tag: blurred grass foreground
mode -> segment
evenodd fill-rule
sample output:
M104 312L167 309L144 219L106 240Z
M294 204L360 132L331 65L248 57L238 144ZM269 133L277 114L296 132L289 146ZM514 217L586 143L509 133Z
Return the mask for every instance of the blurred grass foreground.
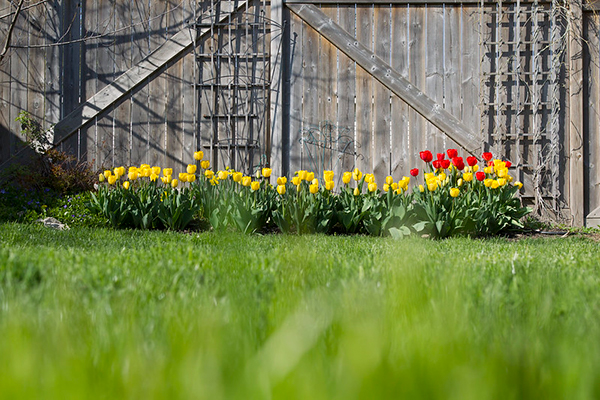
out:
M591 399L600 397L600 254L597 243L582 237L509 241L505 239L473 240L460 238L438 241L416 239L396 240L358 236L285 235L253 236L230 233L186 234L150 231L121 231L79 228L57 232L36 225L4 224L0 228L0 399L511 399Z

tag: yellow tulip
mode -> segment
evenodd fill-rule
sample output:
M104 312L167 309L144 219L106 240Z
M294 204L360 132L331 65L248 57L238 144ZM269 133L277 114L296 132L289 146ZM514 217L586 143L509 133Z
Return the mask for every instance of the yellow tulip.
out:
M514 186L518 187L520 190L523 186L523 184L519 181L518 181L514 183Z
M492 180L490 188L495 189L499 187L500 186L498 181L496 180Z
M250 186L252 181L252 178L249 176L244 176L242 179L242 185L246 187Z
M99 182L104 182L106 178L105 178L104 174L99 174Z
M171 175L168 175L161 178L161 179L164 184L170 184L172 180L172 179Z
M163 171L163 175L166 176L172 176L173 171L172 168L164 168Z
M200 166L201 164L201 168L206 170L207 169L210 167L210 163L209 160L203 160L205 161L201 161Z
M307 171L303 170L299 170L301 171L297 171L297 175L300 179L301 180L306 180L307 178Z
M196 175L190 175L188 174L187 178L187 182L191 182L190 183L195 181L196 179ZM152 177L151 178L152 180Z
M106 177L104 178L109 178L112 174L113 173L109 170L105 170L103 174Z
M311 194L315 194L317 193L319 188L318 185L319 184L311 184L309 187L310 192Z
M366 174L365 177L365 182L369 183L373 183L375 182L375 178L373 174Z
M457 186L460 187L463 185L463 179L461 178L459 178L457 182Z
M325 182L332 181L333 181L334 177L334 172L330 170L327 170L323 172L323 174Z
M463 172L462 179L466 182L471 182L473 179L473 174L469 172L465 172L464 174Z
M368 184L368 190L371 192L375 192L377 189L377 184L376 182L372 182Z
M287 178L285 177L281 177L277 178L277 184L280 185L285 185L287 182Z
M472 169L473 172L477 172L479 169L479 164L478 166L477 164L473 166Z
M484 173L489 174L491 174L493 172L493 168L491 167L485 167L484 169Z
M223 180L227 178L228 177L228 173L225 171L220 170L220 171L217 172L217 176L219 180Z
M280 195L284 195L286 192L286 188L284 184L281 184L277 186L277 191Z
M195 174L197 167L197 166L193 164L189 164L186 169L187 173L190 174Z
M490 187L492 183L492 179L488 179L490 178L484 180L484 184L486 187Z
M108 177L108 183L111 185L115 184L116 180L117 182L118 177L116 175L112 175Z
M141 172L144 177L149 177L152 173L152 171L150 167L146 167L148 168L143 168Z
M355 168L352 174L352 176L355 181L359 181L361 179L363 174L362 173L358 168Z
M211 170L207 170L209 169L205 170L204 174L206 178L210 180L211 179L214 177L214 172Z
M233 176L234 183L235 182L240 183L242 180L243 174L240 172L234 172L232 176Z
M318 178L317 180L316 178L312 180L311 183L312 184L316 184L318 185L319 183Z
M300 185L301 181L301 180L298 176L294 176L292 179L292 183L297 186Z
M391 184L390 187L392 190L396 191L399 187L398 183L395 182Z
M438 185L437 181L432 180L427 183L428 190L432 192L436 190L438 186Z
M497 170L497 176L500 178L505 178L508 174L508 169L504 168L502 169Z
M158 174L152 173L150 176L150 180L152 181L156 181L158 177Z
M187 180L187 173L179 173L178 175L179 181L184 182L188 181Z
M267 167L263 168L262 169L262 176L266 178L268 178L270 177L272 173L272 169L270 168L265 168Z
M219 180L215 178L214 179L214 175L213 173L213 177L210 181L211 185L214 186L218 185L219 184Z
M148 164L141 164L139 169L150 168L150 165Z
M383 191L387 193L389 191L390 187L390 185L386 183L383 186Z
M138 172L133 170L128 173L128 179L132 181L135 181L138 177Z
M195 151L193 155L194 159L199 161L203 159L204 153L203 155L203 151Z
M308 172L306 175L306 180L309 181L313 181L314 179L314 172Z
M114 175L119 176L120 169L117 167L116 166L113 170Z
M260 182L256 181L253 181L251 184L251 190L254 191L258 190L260 187Z
M385 181L387 185L391 185L393 182L393 177L391 176L387 176L385 179Z
M151 169L153 174L158 175L160 175L161 171L161 168L157 166L153 166Z
M419 185L419 189L422 194L424 192L424 188L423 185Z
M503 186L506 184L507 180L504 178L499 178L498 181L499 186Z
M330 181L326 181L325 186L326 190L330 191L333 190L335 184L333 180L328 180Z
M455 198L459 196L460 192L461 191L457 188L452 188L451 187L450 192L451 197Z
M348 184L350 181L352 177L352 173L350 172L344 172L342 178L342 180L344 184Z
M124 181L123 184L122 183L124 189L128 190L130 186L130 182L128 181Z
M176 188L177 187L179 182L178 181L177 179L173 179L171 182L171 186L174 188Z
M360 195L360 191L359 188L355 188L353 192L354 196L356 196Z

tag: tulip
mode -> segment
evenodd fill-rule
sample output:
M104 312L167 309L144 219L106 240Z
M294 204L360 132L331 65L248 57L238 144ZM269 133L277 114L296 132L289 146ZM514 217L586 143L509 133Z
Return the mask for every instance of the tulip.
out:
M456 158L458 154L457 149L448 149L447 152L449 159L451 159Z
M450 196L454 198L458 197L460 193L460 190L457 188L451 188L450 191Z
M397 182L396 184L395 182L391 184L390 187L391 189L395 191L396 190L397 190L399 186Z
M410 175L414 177L418 176L419 172L419 169L418 168L414 168L410 170Z
M352 173L350 172L344 172L343 174L342 181L344 184L348 184L350 181L352 177Z
M157 180L158 176L157 174L153 173L150 175L150 179L152 182Z
M373 183L375 182L375 178L373 174L366 174L365 177L365 182L369 183Z
M308 172L305 179L308 181L312 181L314 178L314 172Z
M116 175L112 175L108 177L108 183L111 185L115 184L115 183L118 178Z
M493 156L492 153L488 152L484 152L482 155L483 160L487 161L491 160Z
M353 172L352 176L355 181L359 181L362 177L363 174L362 173L358 168L355 168Z
M520 189L524 186L523 185L520 181L518 181L514 183L514 186L518 187L518 189Z
M427 182L427 184L428 190L432 192L436 190L438 186L438 185L437 181L433 181Z
M465 165L462 157L455 157L453 158L452 159L452 163L456 168L458 170L463 170L465 167Z
M164 184L170 184L172 180L172 179L171 175L168 175L161 178L161 179Z
M215 178L214 177L214 172L213 174L213 178L211 179L210 180L211 185L214 186L218 185L219 184L219 180Z
M492 179L488 179L490 178L486 179L483 181L485 186L488 187L490 187L492 183Z
M387 193L389 191L390 187L390 185L386 183L386 184L383 185L383 191Z
M141 164L139 169L150 168L150 165L148 164Z
M171 182L171 186L174 188L176 188L177 187L179 182L178 181L177 179L173 179Z
M484 181L485 177L485 173L480 171L476 173L476 179L479 181Z
M507 180L504 178L499 178L498 181L499 186L503 186L506 184Z
M124 181L123 184L122 183L124 189L128 190L130 186L130 182L128 181Z
M497 172L498 177L501 178L505 178L508 174L508 169L504 168L505 169L499 169Z
M162 170L164 176L172 176L173 171L172 168L164 168L163 171Z
M193 183L196 179L196 175L192 174L193 175L188 174L187 178L187 182L191 183L192 181ZM152 177L151 175L151 179L152 181Z
M420 157L424 162L428 163L432 161L433 157L432 153L428 150L426 150L420 152Z
M266 178L269 178L271 176L272 170L271 168L265 168L267 167L263 168L262 169L262 176Z
M484 172L487 174L491 174L493 172L493 168L489 166L488 167L484 167Z
M233 174L233 178L234 182L240 183L242 179L243 175L241 172L234 172Z
M506 168L510 168L512 164L510 161L505 161L505 166Z
M372 182L368 184L368 190L371 192L375 192L377 189L377 184L376 182Z
M260 182L256 181L253 181L251 184L251 190L254 191L258 190L260 187Z
M473 179L473 174L469 172L465 172L464 174L463 172L462 179L466 182L471 182Z
M500 186L498 180L492 180L490 188L495 189L499 187Z
M203 169L207 170L210 166L210 164L209 160L203 160L205 161L201 161L200 165L202 169Z
M461 178L459 178L457 182L457 186L460 187L462 187L463 183L463 179Z
M392 184L393 182L393 178L392 176L388 176L385 178L385 182L388 186Z
M303 170L301 170L297 172L297 175L301 181L303 180L307 180L307 171Z
M294 176L292 179L292 183L297 186L300 185L301 181L301 180L298 176Z
M223 180L227 179L228 175L229 174L225 171L221 171L223 170L219 171L218 170L217 176L219 180Z
M106 178L108 179L109 177L110 175L111 177L112 173L110 170L105 170L103 174L105 177Z
M242 185L245 187L249 187L251 185L252 179L250 176L244 176L242 179Z
M311 184L309 187L310 193L312 194L316 194L318 191L318 184Z
M333 180L328 180L330 181L326 181L325 186L326 190L330 191L333 190L335 184Z
M277 184L280 185L285 185L287 182L287 178L283 176L278 178L277 179Z
M358 187L356 188L355 188L353 192L354 196L356 196L360 195L360 191Z
M419 190L422 194L424 192L424 188L423 185L420 184L419 186Z
M187 173L191 175L191 174L195 174L197 167L197 166L193 164L189 164L186 169Z
M187 180L187 175L189 174L185 173L179 173L178 175L179 181L184 182L188 181Z
M133 170L128 172L128 179L132 181L135 181L138 177L138 172L135 170Z
M99 182L104 182L106 178L105 178L104 174L99 174Z
M472 165L472 170L473 172L477 172L479 169L479 165L474 165L473 167Z
M472 167L477 164L477 160L476 157L472 156L470 156L466 158L467 164L471 167Z
M210 180L211 179L214 177L214 172L210 170L206 169L208 170L205 170L204 174L206 178Z
M286 188L284 184L281 184L277 186L277 191L280 195L284 195L286 192Z
M203 159L204 153L203 155L203 151L195 151L193 155L194 159L199 161Z
M330 170L327 170L323 172L323 174L325 182L332 181L333 181L334 177L334 172Z
M437 153L436 157L438 161L440 161L444 159L445 159L445 154L443 153Z
M441 160L441 164L443 169L448 169L450 167L451 163L451 161L447 159L443 159L445 160Z
M142 176L147 177L149 177L152 173L152 171L150 167L146 167L148 168L143 168L141 171Z
M157 166L155 166L151 168L153 174L158 175L160 175L161 171L161 168Z

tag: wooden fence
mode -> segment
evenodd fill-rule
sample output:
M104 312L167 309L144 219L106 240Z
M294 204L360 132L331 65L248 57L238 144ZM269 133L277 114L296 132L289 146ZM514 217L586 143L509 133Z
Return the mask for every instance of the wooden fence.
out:
M178 168L192 161L192 152L202 148L216 168L228 165L249 171L268 164L284 175L301 168L341 172L355 167L374 172L380 182L388 173L397 178L422 165L417 153L424 148L439 152L455 146L478 154L487 149L513 161L513 174L528 184L524 197L545 215L579 224L596 225L600 219L600 169L598 96L600 72L597 5L555 1L461 2L322 0L221 1L130 0L38 1L25 2L13 31L10 50L0 66L0 165L17 157L24 139L15 119L21 110L29 111L46 129L54 126L54 143L101 168L109 165L148 163ZM15 11L10 1L0 0L0 29L4 38Z

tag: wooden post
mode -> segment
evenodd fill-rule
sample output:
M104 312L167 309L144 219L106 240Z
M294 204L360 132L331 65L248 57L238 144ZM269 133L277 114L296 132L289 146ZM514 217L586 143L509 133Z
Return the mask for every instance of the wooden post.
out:
M584 189L583 122L583 116L582 111L584 106L583 91L583 79L582 14L582 7L581 0L574 0L570 3L569 26L569 58L570 62L569 93L569 113L570 119L569 131L570 201L570 206L572 218L572 224L576 226L584 226Z
M270 17L272 24L271 28L270 63L270 72L271 84L269 93L270 99L270 131L268 134L270 138L270 145L267 149L269 156L268 162L273 171L274 177L286 175L288 174L289 153L289 129L284 134L284 119L283 94L285 82L283 71L283 46L287 46L288 42L284 40L284 33L285 27L283 10L284 8L282 0L271 0ZM284 155L287 151L288 155Z

